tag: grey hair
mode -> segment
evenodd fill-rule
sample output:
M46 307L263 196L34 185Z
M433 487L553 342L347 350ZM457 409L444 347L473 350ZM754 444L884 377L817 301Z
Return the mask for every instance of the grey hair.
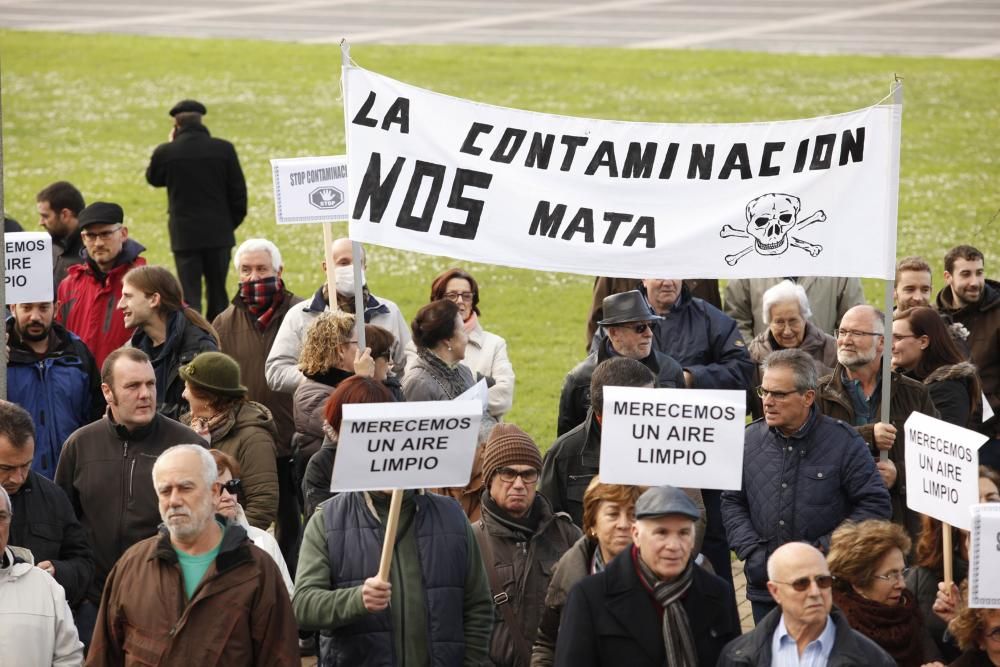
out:
M786 279L766 290L763 295L762 306L763 323L770 324L770 310L776 304L794 301L798 304L800 313L804 319L810 318L812 314L805 289L801 285Z
M11 499L5 489L0 485L0 496L6 505L7 511L12 515L13 515Z
M218 480L218 470L217 465L214 459L206 448L196 444L181 444L170 447L160 454L153 466L152 475L155 484L156 476L158 467L167 455L180 451L190 451L195 453L200 457L201 461L202 475L205 482L209 487Z
M266 239L260 238L251 238L243 242L237 249L234 255L234 266L238 272L241 255L246 252L265 251L269 254L275 271L280 271L283 267L283 263L280 251L274 243Z
M772 368L787 368L792 371L794 379L796 392L804 392L811 389L816 390L818 386L818 376L813 358L808 353L796 348L791 349L783 349L772 352L766 356L761 365L761 374Z

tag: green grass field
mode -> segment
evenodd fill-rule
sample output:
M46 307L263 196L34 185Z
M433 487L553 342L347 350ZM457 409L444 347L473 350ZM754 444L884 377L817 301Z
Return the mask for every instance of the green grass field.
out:
M340 47L265 42L70 35L0 31L0 73L2 84L5 196L7 212L31 229L36 223L34 194L53 180L68 179L81 189L88 201L111 200L123 204L132 236L147 246L147 259L172 267L165 222L166 192L147 187L143 174L151 152L170 130L167 109L180 98L195 97L208 105L207 127L237 145L250 190L250 212L237 237L266 236L277 243L285 255L287 284L298 294L310 294L321 281L321 231L317 226L275 226L269 158L343 153L344 129L339 83ZM351 55L363 67L440 92L511 107L598 118L670 122L730 122L787 119L841 112L869 105L885 96L893 73L905 78L905 91L898 255L922 254L936 267L948 246L971 241L988 255L987 271L994 275L1000 242L997 147L1000 143L1000 115L995 96L1000 87L1000 63L995 60L970 61L884 57L816 57L725 52L498 47L358 46ZM471 265L481 285L484 326L507 339L518 380L511 416L546 449L554 438L557 401L564 373L583 357L585 323L592 281L590 277ZM375 292L395 300L408 318L427 300L430 279L453 260L370 247L369 281ZM881 300L881 284L871 280L865 287L869 300Z

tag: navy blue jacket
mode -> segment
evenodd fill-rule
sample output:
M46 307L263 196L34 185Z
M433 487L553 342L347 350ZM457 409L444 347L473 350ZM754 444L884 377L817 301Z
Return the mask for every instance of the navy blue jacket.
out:
M679 297L663 320L658 321L654 330L655 349L675 360L694 377L693 388L747 390L752 384L755 368L735 320L702 299L693 297L685 283ZM599 328L592 342L591 351L595 350L606 335L603 328ZM641 284L639 289L645 296L645 289Z
M759 419L746 427L745 436L742 487L737 491L725 491L722 496L722 513L729 544L744 563L749 600L768 601L772 599L766 588L766 559L780 546L791 541L804 541L826 551L831 533L843 520L890 519L892 511L889 494L865 442L852 427L843 422L822 415L814 403L805 425L789 437Z
M100 390L100 380L93 356L79 337L68 331L60 324L53 322L49 342L49 351L40 359L19 337L12 318L6 322L10 353L7 372L8 399L22 407L30 413L36 429L34 457L31 469L49 479L54 478L60 452L67 437L79 428L99 418L104 412L104 400Z

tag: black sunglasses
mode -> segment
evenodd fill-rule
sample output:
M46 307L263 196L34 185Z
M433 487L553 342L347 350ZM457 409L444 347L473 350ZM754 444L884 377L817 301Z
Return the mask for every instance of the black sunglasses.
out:
M232 479L222 484L222 489L229 493L229 494L233 496L237 496L239 491L241 487L241 479Z
M643 334L648 328L650 331L654 331L655 323L641 322L643 323L635 323L629 324L617 325L630 330L637 334Z
M790 582L773 581L778 584L790 585L796 591L803 592L810 588L812 581L815 581L817 585L820 589L829 589L833 584L835 577L831 575L817 575L811 578L809 577L802 577Z

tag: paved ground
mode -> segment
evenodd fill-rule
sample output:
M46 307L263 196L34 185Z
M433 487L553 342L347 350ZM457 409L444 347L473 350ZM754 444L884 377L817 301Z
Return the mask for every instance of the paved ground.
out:
M307 42L335 42L346 36L351 43L476 43L593 45L633 48L698 48L807 53L874 53L1000 58L1000 4L995 0L697 0L337 0L174 0L170 3L129 0L0 0L0 26L18 29L266 39Z

